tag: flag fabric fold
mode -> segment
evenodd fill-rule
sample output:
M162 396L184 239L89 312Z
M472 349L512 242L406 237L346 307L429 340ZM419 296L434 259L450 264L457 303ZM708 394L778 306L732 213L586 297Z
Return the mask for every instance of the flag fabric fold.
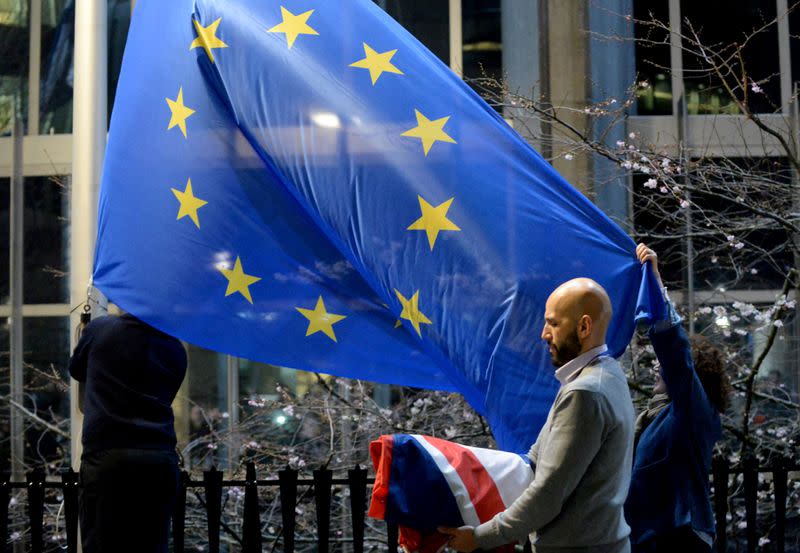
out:
M370 444L370 454L376 474L368 515L399 526L401 544L409 551L436 551L446 539L435 531L438 526L459 527L466 524L474 527L489 520L496 514L503 511L529 486L533 479L533 471L527 458L515 453L471 447L428 436L397 434L382 436Z
M634 329L634 317L649 313L649 294L639 295L642 274L629 237L550 166L507 123L448 68L376 5L367 0L336 4L305 0L174 0L168 3L140 0L134 13L112 117L100 198L94 284L123 309L184 340L223 352L278 365L382 382L461 392L476 410L486 416L501 448L525 452L541 426L557 387L547 351L539 337L545 299L559 283L579 275L594 278L607 289L616 309L608 338L611 354L622 354Z

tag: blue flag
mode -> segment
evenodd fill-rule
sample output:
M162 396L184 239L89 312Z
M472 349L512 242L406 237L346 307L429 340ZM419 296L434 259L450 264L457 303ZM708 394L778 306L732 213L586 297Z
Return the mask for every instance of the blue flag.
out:
M460 392L490 423L500 448L526 451L543 422L557 387L548 352L540 337L545 299L559 283L579 275L593 278L607 288L616 309L608 344L613 355L622 354L634 329L634 316L647 315L647 306L636 305L642 274L629 237L559 175L508 124L448 68L382 10L367 0L336 3L305 0L144 0L137 3L123 63L110 130L100 200L94 284L122 308L182 340L226 353L283 366L381 382Z

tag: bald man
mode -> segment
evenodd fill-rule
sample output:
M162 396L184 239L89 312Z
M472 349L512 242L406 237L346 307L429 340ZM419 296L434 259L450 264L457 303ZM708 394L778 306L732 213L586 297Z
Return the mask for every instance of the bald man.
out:
M630 551L629 528L624 520L623 507L627 495L632 463L634 412L626 377L618 362L607 354L606 334L612 314L612 306L606 291L592 279L580 278L565 282L551 294L546 304L544 325L541 336L548 344L555 374L561 385L544 426L528 454L534 468L534 480L521 496L504 511L479 527L443 528L438 530L451 536L449 545L458 551L469 552L477 548L486 550L513 542L523 543L529 535L536 553L626 553Z

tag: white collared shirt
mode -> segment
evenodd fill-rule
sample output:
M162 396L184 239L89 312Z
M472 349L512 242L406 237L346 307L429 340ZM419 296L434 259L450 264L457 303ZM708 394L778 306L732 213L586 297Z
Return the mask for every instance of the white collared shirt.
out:
M604 354L608 351L607 344L595 347L579 355L575 358L569 361L556 370L555 375L562 386L573 380L576 376L578 372L596 358Z

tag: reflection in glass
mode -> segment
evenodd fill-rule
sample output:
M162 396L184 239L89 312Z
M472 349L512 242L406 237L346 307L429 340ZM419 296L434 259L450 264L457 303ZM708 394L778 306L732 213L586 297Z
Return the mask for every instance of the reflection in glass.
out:
M9 286L9 267L10 245L9 229L10 219L10 178L0 178L0 304L8 304L10 291Z
M682 0L680 6L683 22L683 33L690 37L697 36L700 43L725 58L730 65L730 73L725 80L731 86L736 85L733 93L741 99L746 94L750 110L756 113L767 113L776 111L780 106L780 72L778 48L778 31L776 23L766 25L776 17L776 3L756 0L706 0L702 2ZM685 48L683 54L687 107L689 114L737 114L742 112L703 57L690 52ZM743 90L736 84L735 79L741 79L741 73L747 74L747 89ZM735 44L744 44L740 53L735 50ZM763 32L753 33L764 26Z
M0 136L9 136L13 128L13 118L15 103L19 102L19 112L24 120L26 120L28 96L29 40L29 13L27 0L0 0Z
M183 389L187 391L187 397L182 398L180 394L173 407L176 417L176 430L179 440L186 439L186 443L178 443L183 448L184 460L187 468L198 467L225 466L226 454L217 436L226 431L228 421L227 412L227 355L195 346L188 345L188 369Z
M40 419L69 433L69 382L66 368L70 353L70 323L68 317L25 317L23 325L23 342L25 370L24 388L25 392L25 407ZM32 467L46 465L50 472L69 467L69 442L64 436L26 418L25 423L26 455L26 463Z
M43 0L42 41L41 114L40 132L46 134L70 133L72 129L73 71L74 37L74 20L75 4L74 0ZM131 16L131 0L108 0L108 117L110 118Z
M45 134L62 133L70 133L72 129L73 65L74 27L74 0L43 0L42 5L42 29L40 112L40 132Z
M375 0L375 2L429 49L444 63L449 65L450 61L449 40L449 5L447 1L439 0L432 2L428 0Z
M634 4L634 32L636 41L635 50L637 79L641 84L637 89L637 114L642 115L668 115L672 113L672 91L670 73L671 61L670 54L669 35L651 22L659 22L667 26L669 25L668 0L645 1L637 0Z
M464 79L479 78L502 79L502 50L501 11L500 0L462 0L463 73Z
M63 177L30 177L25 179L24 246L24 303L68 303L68 253L67 249L68 237L68 194Z

